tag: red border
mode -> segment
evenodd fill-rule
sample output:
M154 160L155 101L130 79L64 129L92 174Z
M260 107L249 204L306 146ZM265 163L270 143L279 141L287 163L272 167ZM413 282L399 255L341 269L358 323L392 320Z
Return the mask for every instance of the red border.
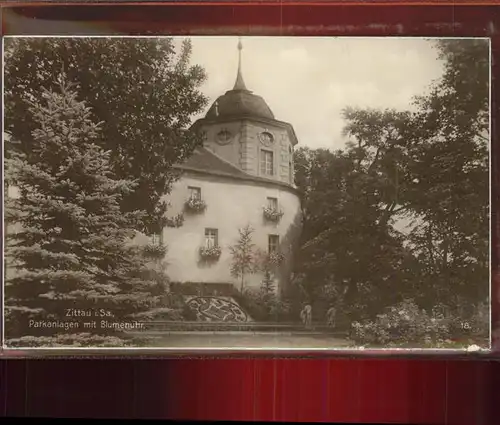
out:
M393 2L389 5L362 4L353 2L331 3L297 3L293 2L271 3L176 3L148 5L126 4L112 6L91 4L65 6L52 4L36 7L19 6L3 8L3 35L24 34L61 34L95 35L97 31L106 34L149 34L234 34L261 35L390 36L482 36L491 38L493 58L497 58L500 47L500 14L495 2L487 6L461 6L441 3L435 6L420 6ZM500 300L498 273L498 236L500 229L496 213L498 194L498 159L496 143L492 147L492 173L493 183L492 206L493 213L492 226L492 257L494 282L493 287L493 316L495 324L500 320L498 304ZM499 69L498 60L494 60L492 88L492 140L496 142L499 117L496 112L500 86L495 77ZM321 357L326 354L319 352L280 352L274 355L287 356L307 355ZM343 353L330 352L329 355L366 355L359 352ZM500 338L494 341L494 347L500 349ZM266 356L270 353L252 352L256 356ZM371 355L388 354L377 352L365 353ZM396 356L406 355L397 351ZM421 356L439 355L426 353ZM222 355L219 351L211 355ZM455 355L463 358L463 353ZM210 354L205 351L201 356ZM179 355L188 353L175 352Z
M0 2L0 6L8 7L13 6L31 7L82 6L94 7L99 6L111 7L136 6L142 7L147 6L182 6L186 5L205 6L218 6L223 5L238 6L287 5L295 5L318 6L322 5L335 6L432 6L440 5L449 6L495 6L500 4L499 0L460 0L456 1L448 0L430 0L426 1L414 0L399 1L395 0L372 0L358 1L352 0L336 1L322 0L324 1L313 0L309 1L283 0L264 0L260 1L250 0L240 0L236 1L232 0L211 1L195 0L173 1L147 1L141 2L125 0L110 1L102 0L77 1L73 2L55 0L37 1L8 0Z
M3 35L16 34L13 17L24 20L20 34L36 34L45 35L70 34L68 24L77 25L73 34L96 34L100 31L105 34L151 35L158 34L211 34L279 35L382 36L483 36L497 38L498 21L496 5L478 6L451 5L446 3L430 6L409 5L400 3L388 5L338 3L334 4L323 3L317 4L284 2L280 3L171 3L167 6L153 5L143 6L128 4L112 6L89 4L28 7L3 7ZM57 25L43 26L45 19L64 22L64 28Z
M12 361L0 366L0 412L6 416L113 418L150 418L206 420L279 421L310 421L354 423L375 423L470 425L492 425L500 423L498 404L500 400L500 363L445 361L392 360L388 361L366 360L242 360L222 361L211 360L148 361L133 360L115 361Z

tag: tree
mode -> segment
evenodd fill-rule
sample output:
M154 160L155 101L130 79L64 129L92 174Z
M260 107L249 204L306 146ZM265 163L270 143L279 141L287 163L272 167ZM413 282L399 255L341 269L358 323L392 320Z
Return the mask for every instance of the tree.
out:
M409 189L406 196L411 205L415 221L410 237L410 243L422 266L422 278L426 283L427 300L440 301L449 305L477 305L488 298L489 261L489 100L489 48L487 40L470 40L443 40L436 44L440 58L444 61L444 77L434 85L429 95L416 99L418 111L413 120L415 142L409 148L410 160L408 170Z
M314 311L324 312L332 302L338 306L354 320L376 314L383 303L397 302L409 288L405 284L408 278L409 254L403 246L400 234L393 229L390 222L385 219L387 204L383 202L382 189L384 182L377 173L371 173L359 164L358 157L351 152L335 152L322 149L308 152L302 184L304 220L300 252L295 267L295 273L301 277L308 302L314 303Z
M343 133L351 138L346 148L346 153L354 160L356 170L364 175L371 181L372 189L371 193L378 198L381 215L378 224L385 225L395 216L403 214L407 211L404 194L406 190L408 154L407 150L412 141L412 136L415 129L411 124L412 113L406 112L401 112L394 110L387 110L381 111L370 109L366 110L350 108L346 108L342 113L346 123Z
M178 175L172 165L186 160L201 141L200 137L189 129L192 117L203 110L207 100L198 89L205 79L204 69L190 65L191 43L185 40L179 51L171 38L130 39L104 38L24 38L6 40L5 87L5 129L19 145L7 145L7 156L15 148L31 159L31 146L34 142L32 133L38 124L35 118L26 113L31 102L40 98L43 89L57 89L56 77L61 71L65 72L68 82L76 84L80 97L90 108L94 122L101 122L101 129L95 143L110 154L112 170L118 179L134 179L137 183L135 188L124 195L120 201L121 210L126 213L140 209L147 212L137 224L138 230L157 234L169 221L165 214L168 205L160 198L169 192Z
M478 305L488 296L488 86L489 78L488 43L483 40L445 40L436 45L444 65L443 77L431 87L429 94L415 99L414 112L407 111L346 109L343 114L346 121L345 133L350 139L342 151L304 149L296 151L296 183L302 194L305 221L300 253L295 272L299 276L310 300L331 299L334 303L344 303L343 310L352 311L351 319L374 316L388 306L413 296L420 306L430 310L438 303L449 305Z
M77 320L67 312L71 309L92 312L93 317L85 317L86 321L100 319L94 314L104 313L110 321L128 320L135 314L153 307L164 290L157 281L145 279L147 258L130 242L136 223L141 217L136 211L124 214L120 211L120 200L135 188L136 183L131 180L113 178L110 163L110 152L104 150L94 142L99 139L99 126L92 121L90 109L83 102L78 100L76 91L61 76L58 80L58 90L44 90L40 101L34 101L29 111L34 123L31 139L31 151L29 156L20 150L13 151L6 163L7 181L19 189L19 197L7 199L6 211L9 220L20 225L18 231L9 234L6 256L10 259L10 275L5 284L6 336L14 344L50 345L65 344L91 345L123 343L120 331L98 327L90 331L93 335L85 335L80 321L78 327L64 330L60 327L40 328L31 324L45 322L57 323L64 327L64 322Z
M256 266L254 252L254 245L252 239L253 230L249 224L239 230L239 240L229 249L232 255L231 274L235 278L240 279L240 292L243 292L246 275L254 272Z
M270 267L266 267L263 272L263 277L260 288L259 292L256 298L257 302L260 307L262 313L260 319L266 321L272 318L273 310L278 301L276 296L275 289L274 277L272 271Z

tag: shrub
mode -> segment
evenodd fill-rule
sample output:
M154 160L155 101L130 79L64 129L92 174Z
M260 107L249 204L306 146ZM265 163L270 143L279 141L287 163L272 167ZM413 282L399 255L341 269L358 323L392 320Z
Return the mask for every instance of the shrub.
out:
M182 317L184 321L197 321L198 319L198 317L196 313L188 304L184 304L184 305L181 312L182 313Z
M291 304L286 300L281 300L273 293L266 293L262 288L258 290L254 289L247 289L242 294L238 292L232 296L249 315L253 319L256 321L265 322L274 322L289 321L291 316Z
M269 255L269 262L271 265L278 266L283 262L285 258L283 254L279 252L275 252L270 254Z
M221 248L218 246L214 246L212 247L200 247L199 252L200 257L205 260L218 260L221 254Z
M445 342L449 342L454 332L454 328L457 321L456 318L448 316L434 317L418 307L412 300L406 300L394 306L389 307L383 314L379 314L374 321L356 322L352 323L352 328L349 337L357 343L362 344L390 345L393 344L403 345L408 343L429 344L440 344Z
M246 289L242 293L235 290L234 294L232 295L234 300L245 310L252 319L258 321L262 321L265 316L262 305L259 304L258 299L258 295L257 291L250 289Z
M471 334L480 338L489 339L490 325L490 304L487 302L483 302L477 305L472 316L470 320Z
M292 317L291 311L292 313L291 303L286 300L281 300L276 298L276 297L269 302L267 306L268 312L268 317L274 321L280 322L291 321Z

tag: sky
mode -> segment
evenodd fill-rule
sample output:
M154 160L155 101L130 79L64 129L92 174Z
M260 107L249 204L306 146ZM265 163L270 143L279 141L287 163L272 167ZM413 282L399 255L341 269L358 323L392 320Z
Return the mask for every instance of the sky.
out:
M277 119L292 124L298 137L300 145L315 148L341 149L345 143L342 133L344 123L341 112L344 107L410 109L413 96L425 94L431 83L441 77L443 70L432 41L415 38L344 38L322 37L242 37L242 71L247 88L265 99ZM236 76L238 60L237 37L219 37L193 37L192 63L201 65L207 72L208 77L201 89L210 100L209 106L221 95L233 87Z

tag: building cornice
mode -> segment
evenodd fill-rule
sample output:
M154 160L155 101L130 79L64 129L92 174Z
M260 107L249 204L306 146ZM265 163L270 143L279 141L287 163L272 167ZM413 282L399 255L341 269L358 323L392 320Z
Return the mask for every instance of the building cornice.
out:
M292 125L288 123L274 119L270 119L262 117L247 115L240 115L242 116L226 117L222 117L217 119L213 119L201 118L194 122L191 128L194 130L198 129L201 125L222 124L220 123L237 122L245 121L254 122L258 122L263 124L267 124L271 126L275 126L287 130L291 136L292 144L294 146L298 144L298 140L294 129Z
M298 196L299 196L299 192L297 188L287 183L263 178L249 175L239 175L231 174L219 171L207 170L201 170L196 168L183 165L176 165L174 167L186 173L198 175L212 176L228 180L251 183L255 185L279 188L290 192Z

